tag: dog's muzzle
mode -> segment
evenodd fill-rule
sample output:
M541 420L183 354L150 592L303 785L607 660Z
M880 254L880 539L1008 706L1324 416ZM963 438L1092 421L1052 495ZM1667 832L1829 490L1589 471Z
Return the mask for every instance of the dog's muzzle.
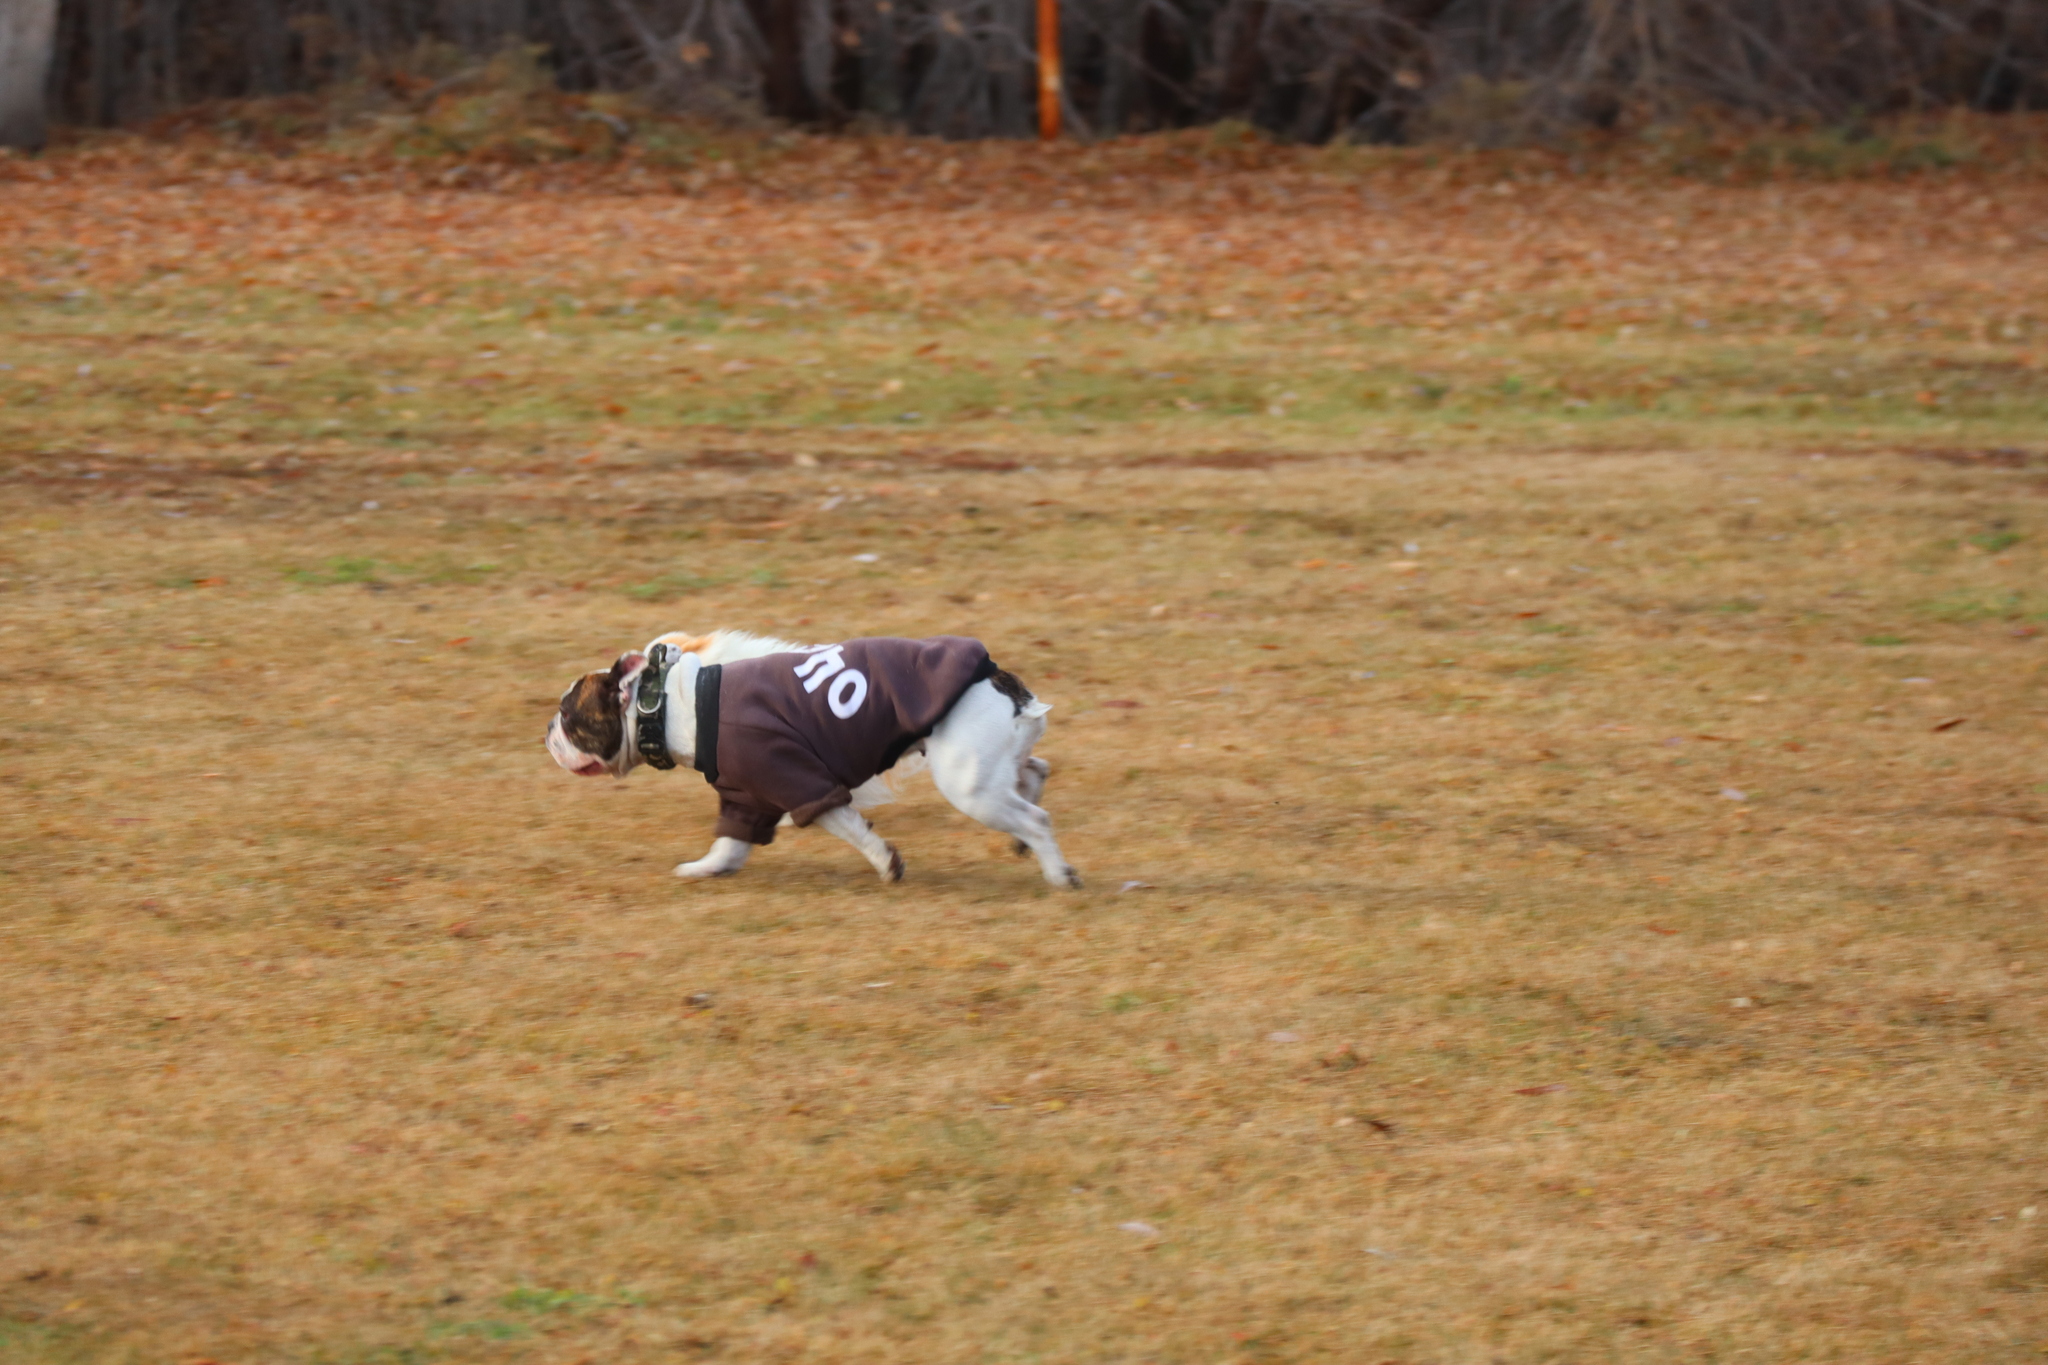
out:
M563 732L560 717L552 717L544 742L550 754L561 768L581 776L596 776L610 773L610 766L604 759L583 753L568 740Z

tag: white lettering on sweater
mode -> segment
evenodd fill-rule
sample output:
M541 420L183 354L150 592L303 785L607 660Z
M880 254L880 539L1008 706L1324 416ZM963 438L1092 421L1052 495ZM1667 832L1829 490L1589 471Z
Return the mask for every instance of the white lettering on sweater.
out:
M808 658L793 670L796 676L805 679L805 692L814 693L826 680L846 667L841 645L822 646L811 652Z
M859 711L865 700L868 692L868 680L860 670L849 669L839 674L827 692L828 704L834 715L842 719L850 719Z
M811 650L807 659L793 670L796 676L805 679L804 687L807 694L813 694L829 679L835 679L827 692L828 705L834 715L842 719L851 719L865 702L869 688L868 680L860 670L847 668L841 645L828 645Z

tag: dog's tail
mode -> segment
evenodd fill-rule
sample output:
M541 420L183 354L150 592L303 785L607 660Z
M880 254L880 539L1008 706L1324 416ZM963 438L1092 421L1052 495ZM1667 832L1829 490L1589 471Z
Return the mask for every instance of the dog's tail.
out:
M1015 674L999 667L987 679L999 694L1010 700L1017 716L1021 718L1036 719L1048 713L1052 706L1037 698Z

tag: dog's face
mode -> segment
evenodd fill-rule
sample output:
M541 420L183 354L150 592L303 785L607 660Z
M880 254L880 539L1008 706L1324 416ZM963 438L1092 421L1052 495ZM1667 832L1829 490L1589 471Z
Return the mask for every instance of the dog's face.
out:
M621 778L631 769L633 756L628 750L626 713L637 678L646 665L647 657L634 651L621 656L608 671L585 674L563 694L557 714L552 718L544 741L552 757L562 768L582 776L612 775Z

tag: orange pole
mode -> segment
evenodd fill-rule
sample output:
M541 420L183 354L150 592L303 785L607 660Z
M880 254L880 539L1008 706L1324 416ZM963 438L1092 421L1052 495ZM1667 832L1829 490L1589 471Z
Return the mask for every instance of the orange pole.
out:
M1038 0L1039 114L1040 137L1045 141L1057 140L1060 134L1061 122L1060 98L1061 74L1058 0Z

